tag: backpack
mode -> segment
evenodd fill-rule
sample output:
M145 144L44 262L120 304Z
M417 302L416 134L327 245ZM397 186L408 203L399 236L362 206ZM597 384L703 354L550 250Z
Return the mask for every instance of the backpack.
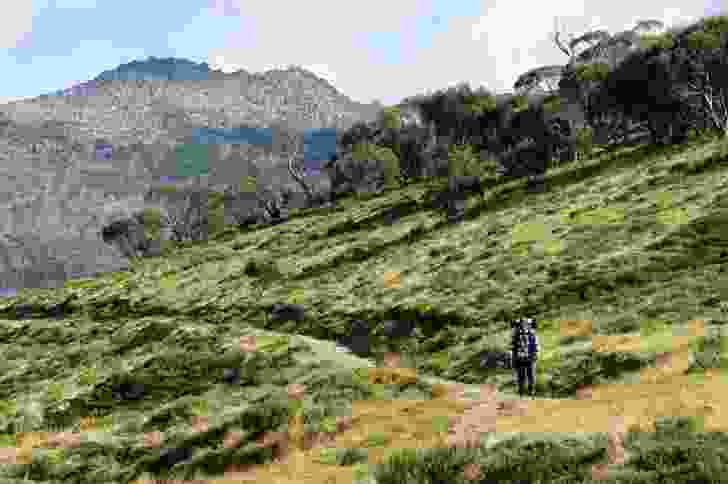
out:
M515 346L515 355L517 359L522 360L532 359L536 352L536 337L532 329L524 325L526 324L517 324L514 342Z

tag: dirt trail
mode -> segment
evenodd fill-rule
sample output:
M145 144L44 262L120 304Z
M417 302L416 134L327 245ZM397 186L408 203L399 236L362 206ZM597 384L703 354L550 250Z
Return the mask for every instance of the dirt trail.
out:
M512 394L499 394L493 384L467 385L432 377L421 377L428 382L444 384L449 393L431 400L420 400L377 402L354 402L352 409L353 425L327 442L305 450L294 450L273 464L258 466L245 472L232 472L225 477L208 481L212 483L249 482L253 480L258 483L309 483L350 484L354 476L353 468L317 463L315 458L323 447L364 447L368 434L378 434L387 440L386 446L369 448L368 464L380 462L385 458L388 449L417 448L431 448L443 444L450 445L461 444L471 438L485 439L489 444L514 433L593 433L621 434L632 425L647 430L654 428L655 417L702 415L705 429L728 430L728 414L721 412L721 408L728 408L728 378L717 370L698 375L685 375L689 360L689 343L694 336L704 334L702 324L698 321L685 336L672 338L673 350L660 354L654 367L643 369L632 382L602 385L581 389L575 398L549 398L521 399ZM639 340L621 335L613 337L594 337L593 346L595 351L636 351L641 348ZM448 416L451 422L447 434L438 434L432 426L433 419ZM618 451L608 448L610 456Z
M427 400L353 401L350 419L341 423L333 434L301 435L303 446L294 444L283 434L269 435L263 445L272 445L278 457L273 463L245 468L230 466L224 476L207 480L178 481L214 484L249 482L264 484L314 483L351 484L355 475L355 467L329 464L320 458L325 448L368 448L369 452L366 463L371 465L384 461L391 450L431 448L442 445L466 445L468 441L476 440L490 445L511 435L522 433L606 433L609 437L608 455L611 465L619 465L626 456L620 438L631 425L650 431L657 416L701 416L705 430L728 430L728 413L720 410L728 407L728 374L716 370L694 375L686 375L690 356L690 344L694 337L704 335L702 322L692 322L686 335L669 335L669 351L658 351L656 364L616 383L600 385L579 389L575 398L521 398L509 392L499 392L494 384L469 385L429 376L417 376L412 369L402 368L396 358L384 362L393 372L406 378L419 378L436 386L439 391L438 397ZM337 351L334 344L297 335L311 345L311 352L296 357L303 361L330 361L339 368L369 368L371 373L380 370L370 361ZM616 351L637 352L662 347L633 335L593 336L591 345L594 351ZM29 437L20 449L3 449L14 451L0 456L0 461L15 461L28 456L34 444ZM79 434L47 436L45 446L77 446ZM595 466L595 472L607 472L610 466L606 463ZM432 425L439 419L441 427Z

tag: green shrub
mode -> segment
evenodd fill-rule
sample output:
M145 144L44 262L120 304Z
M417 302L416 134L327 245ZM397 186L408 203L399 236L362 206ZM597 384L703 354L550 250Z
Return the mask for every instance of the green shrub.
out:
M358 161L371 160L375 160L381 162L383 167L385 186L396 186L401 180L400 164L398 158L391 148L381 146L371 143L366 142L356 143L352 153L353 159Z
M243 270L244 274L250 277L260 278L275 277L280 275L279 269L273 261L251 259L246 262Z
M257 190L257 181L255 177L251 176L244 176L240 178L239 183L238 189L240 193L255 193Z
M225 228L225 219L224 198L222 193L216 192L210 192L208 195L208 238L214 238L215 235L221 233Z
M448 176L455 176L472 175L479 174L482 169L479 157L474 151L473 147L468 144L454 144L449 147L448 152Z
M577 154L578 158L588 158L592 154L594 146L593 141L593 132L591 127L585 127L583 128L576 128L576 146Z
M156 191L162 194L175 194L179 191L176 185L171 184L169 185L161 185L155 188L155 192Z
M513 107L514 112L518 113L528 108L529 106L528 97L525 95L518 95L511 98L511 103Z
M703 421L699 418L691 416L679 416L675 417L671 416L669 417L659 417L655 419L655 438L669 438L682 436L693 433L703 431Z
M660 34L651 34L647 33L639 35L639 42L640 48L645 49L649 49L653 47L657 47L661 49L670 49L673 47L674 43L672 36L669 32L667 32Z
M385 434L375 433L368 436L365 444L366 447L371 447L382 446L386 445L391 441Z
M549 95L544 99L543 103L544 111L552 113L558 111L560 108L560 97L557 95Z
M158 240L160 235L162 214L160 210L156 208L149 208L149 207L142 210L141 215L141 220L144 227L144 232L147 239Z
M384 175L384 181L386 186L396 186L400 181L401 175L399 159L395 153L390 148L382 147L377 147L377 155L379 160L383 163Z
M401 127L401 120L400 109L395 106L383 108L381 115L381 119L382 125L385 129L390 129L399 130Z
M600 82L605 80L609 72L609 68L608 64L601 62L597 62L592 64L582 65L576 67L576 78L580 81L598 81Z
M353 448L345 448L341 449L337 448L327 448L321 450L318 458L317 459L319 462L331 465L350 466L367 461L368 454L365 449Z
M706 369L719 369L724 365L724 361L722 355L725 345L724 340L719 329L715 328L706 328L706 336L699 339L693 352L693 360L690 364L689 368L689 372L702 371Z

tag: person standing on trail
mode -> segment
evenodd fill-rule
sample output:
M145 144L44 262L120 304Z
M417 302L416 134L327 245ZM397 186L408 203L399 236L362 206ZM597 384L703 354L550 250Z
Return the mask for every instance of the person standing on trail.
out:
M528 393L533 397L534 391L534 365L537 358L539 349L538 338L535 331L536 326L533 319L525 318L517 319L512 322L512 357L513 367L516 373L519 391L519 395L523 397L526 380L528 384Z

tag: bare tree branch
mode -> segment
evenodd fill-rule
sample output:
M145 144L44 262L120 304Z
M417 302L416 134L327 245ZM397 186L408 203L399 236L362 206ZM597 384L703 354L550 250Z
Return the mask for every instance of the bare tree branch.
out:
M288 172L291 176L301 187L306 196L308 205L312 203L314 198L312 190L305 180L305 174L301 168L304 158L304 144L303 133L278 123L277 125L271 127L272 136L274 137L274 150L277 151L285 157L287 161Z

